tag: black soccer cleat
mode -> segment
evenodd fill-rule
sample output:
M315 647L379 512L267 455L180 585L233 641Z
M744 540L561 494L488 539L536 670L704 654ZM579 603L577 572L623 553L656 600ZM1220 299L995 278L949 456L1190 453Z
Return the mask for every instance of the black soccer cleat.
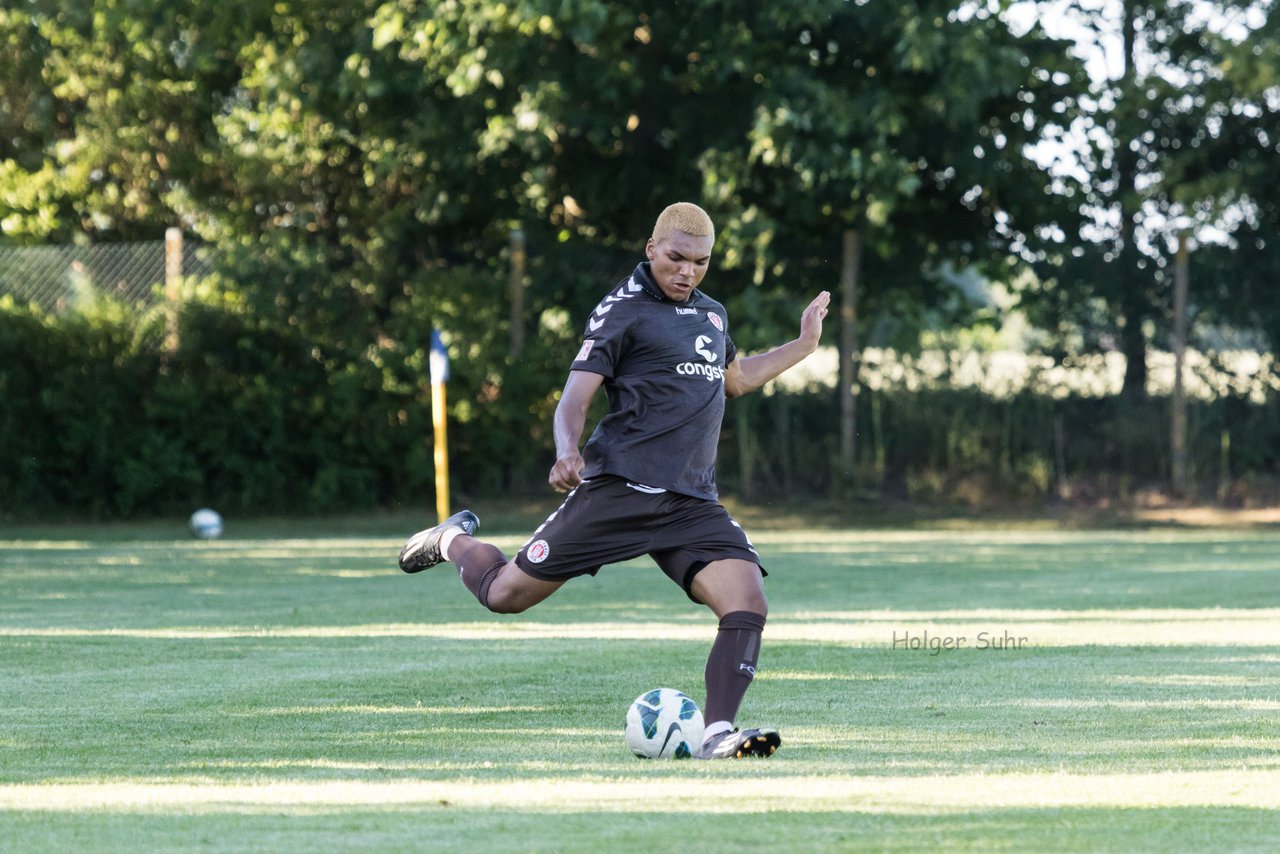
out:
M766 758L774 754L782 742L778 731L767 729L751 729L740 731L736 729L722 734L703 744L695 754L697 759L724 759L743 758L749 756Z
M450 528L459 528L468 535L473 535L479 524L478 516L468 510L462 510L448 518L439 525L423 530L410 537L399 554L399 566L405 573L417 573L446 560L441 553L440 545L443 534Z

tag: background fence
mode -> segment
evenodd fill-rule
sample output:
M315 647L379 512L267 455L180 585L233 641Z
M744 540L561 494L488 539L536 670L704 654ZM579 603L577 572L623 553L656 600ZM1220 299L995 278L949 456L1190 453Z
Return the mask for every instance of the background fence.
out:
M46 311L55 312L105 295L126 304L146 307L163 302L165 283L181 277L202 277L213 270L212 247L181 239L180 233L167 240L92 245L0 246L0 295L10 294L19 303L35 303Z

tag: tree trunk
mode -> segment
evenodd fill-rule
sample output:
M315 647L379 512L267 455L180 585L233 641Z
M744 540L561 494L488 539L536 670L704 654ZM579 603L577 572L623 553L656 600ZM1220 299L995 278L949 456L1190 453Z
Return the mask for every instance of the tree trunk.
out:
M783 495L788 497L793 491L793 451L791 437L791 407L788 397L784 394L776 394L770 399L775 408L775 432L774 441L778 450L780 488Z
M1175 269L1174 286L1173 348L1174 362L1174 375L1171 399L1170 445L1171 455L1171 486L1175 494L1183 494L1187 486L1186 409L1183 379L1187 327L1186 308L1188 289L1188 259L1187 240L1185 235L1179 235Z
M508 282L510 309L509 332L509 356L514 360L521 356L525 339L525 295L526 261L525 236L522 228L516 227L509 234L510 264Z
M1146 397L1147 373L1147 349L1143 326L1149 307L1145 299L1144 273L1138 268L1139 256L1135 242L1136 225L1139 208L1137 189L1137 156L1121 129L1117 126L1117 145L1116 166L1120 210L1119 263L1122 291L1119 302L1124 325L1121 331L1121 348L1126 361L1123 395L1132 400ZM1124 2L1123 36L1124 64L1120 85L1123 98L1134 97L1136 93L1135 49L1136 41L1136 4L1131 0Z
M750 401L739 398L734 404L736 433L738 438L739 489L742 497L749 500L754 492L754 452L751 429Z
M838 493L844 484L852 484L856 478L856 423L857 385L859 354L857 334L857 302L862 248L860 233L854 229L846 229L843 234L843 254L841 276L840 337L839 342L840 376L840 472L844 479L842 485L840 477L833 483Z

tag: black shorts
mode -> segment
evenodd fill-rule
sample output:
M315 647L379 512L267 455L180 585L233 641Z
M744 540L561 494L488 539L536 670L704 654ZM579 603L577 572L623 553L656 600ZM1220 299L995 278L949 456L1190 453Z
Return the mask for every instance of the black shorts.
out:
M585 574L595 575L602 566L650 554L667 576L680 585L691 598L690 587L696 573L712 561L737 558L761 566L760 559L741 527L717 501L692 497L648 487L613 476L598 476L577 486L519 550L514 561L528 575L546 581L563 581Z

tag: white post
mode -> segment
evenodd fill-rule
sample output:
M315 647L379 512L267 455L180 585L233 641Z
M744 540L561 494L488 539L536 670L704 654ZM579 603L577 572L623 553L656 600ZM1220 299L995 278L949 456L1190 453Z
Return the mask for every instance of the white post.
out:
M181 298L180 285L183 273L183 234L181 228L171 227L165 231L165 280L164 289L166 320L166 337L165 350L172 353L177 351L179 344L178 317Z

